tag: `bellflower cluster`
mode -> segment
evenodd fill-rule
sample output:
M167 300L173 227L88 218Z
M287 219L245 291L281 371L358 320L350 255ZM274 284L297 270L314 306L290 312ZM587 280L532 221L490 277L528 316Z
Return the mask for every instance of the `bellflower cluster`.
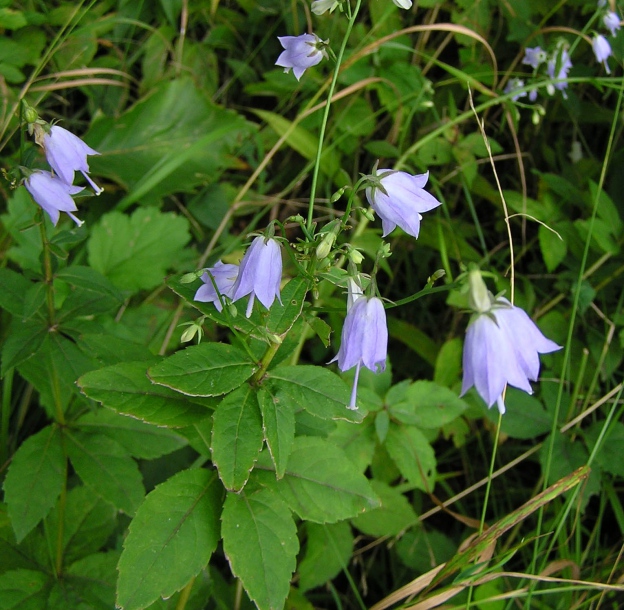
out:
M385 371L387 354L388 334L385 311L381 300L376 297L369 297L362 295L361 291L349 289L347 313L342 331L340 348L338 353L330 362L337 361L339 369L344 372L356 366L350 401L348 408L353 410L357 409L357 387L360 369L362 365L374 372Z
M36 143L43 147L46 158L54 173L42 170L36 170L23 182L35 201L49 216L52 222L56 226L61 212L66 212L79 227L83 224L73 213L77 208L71 196L82 191L85 187L74 187L73 183L75 171L81 171L98 196L103 190L95 184L88 174L89 168L87 161L87 155L98 155L99 153L85 144L81 139L58 125L54 125L48 128L43 121L39 120L35 110L26 104L25 113L29 122L29 131L34 134Z
M240 266L218 262L214 267L207 269L201 278L204 283L196 292L194 300L202 302L212 302L218 311L222 310L221 298L226 297L235 301L250 295L245 317L250 317L256 297L269 310L276 297L281 304L280 291L282 268L281 250L279 244L275 239L261 236L255 238L243 257Z
M295 76L299 81L305 70L320 63L322 59L327 59L327 54L325 47L327 43L322 41L319 37L314 34L303 34L299 36L289 36L277 37L285 51L282 52L275 63L276 65L284 68L284 72L288 73L292 69Z
M552 80L556 79L562 81L555 84L553 87L561 91L564 98L568 98L565 90L568 86L568 83L564 81L566 80L569 72L572 67L572 63L569 55L566 49L562 48L560 54L556 54L547 61L547 74Z
M540 366L539 354L556 351L562 348L544 336L535 324L523 310L514 306L505 297L494 298L487 290L479 272L471 270L469 277L471 303L475 311L467 329L463 353L463 378L461 394L465 394L473 385L489 408L496 403L501 414L505 413L503 394L506 384L511 385L531 394L532 390L530 381L537 381Z
M421 214L429 211L441 205L440 201L424 190L429 174L412 175L406 172L386 169L377 169L374 175L379 184L373 184L366 188L366 196L369 203L382 220L383 236L389 234L397 225L408 234L418 238L422 218Z

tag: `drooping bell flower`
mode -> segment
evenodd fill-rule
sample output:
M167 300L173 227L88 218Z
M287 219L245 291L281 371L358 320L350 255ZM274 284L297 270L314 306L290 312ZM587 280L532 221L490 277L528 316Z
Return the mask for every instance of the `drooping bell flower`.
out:
M567 97L565 90L568 86L568 83L563 79L567 79L568 73L572 67L572 63L567 50L562 49L560 54L550 58L547 63L547 75L552 79L556 79L562 81L555 84L553 87L561 91L563 96ZM550 95L554 94L554 88L551 92L549 88ZM557 74L554 73L557 69Z
M75 202L71 196L82 191L84 187L74 186L63 181L49 172L44 170L35 170L26 179L24 184L36 203L48 214L54 226L56 226L60 216L60 212L65 212L79 227L84 223L71 212L77 211L77 207Z
M341 345L338 353L330 362L337 361L339 369L344 372L356 366L350 401L348 408L353 410L357 409L357 387L360 369L362 365L374 372L379 372L385 370L387 354L388 334L385 311L381 300L376 297L366 297L350 290L348 303L352 303L348 309L341 335Z
M383 236L389 234L397 225L408 234L418 238L422 218L421 214L437 207L442 203L424 189L430 173L412 175L406 172L386 169L377 169L375 173L379 180L381 187L373 185L366 188L366 196L369 203L382 220Z
M75 171L80 171L94 190L97 196L103 191L89 176L89 168L87 160L87 155L99 155L99 153L84 143L81 139L65 129L57 125L53 125L43 137L43 145L47 161L60 179L68 184L73 184Z
M276 65L284 68L284 72L288 73L292 69L295 76L299 81L305 70L320 63L323 59L327 59L327 54L325 47L327 43L322 41L319 37L314 34L304 34L297 36L289 36L277 37L284 49L276 61Z
M539 354L556 351L562 348L544 336L535 324L521 308L512 305L507 299L500 297L495 299L487 290L479 272L471 271L469 275L471 304L475 311L467 329L463 352L463 378L461 395L465 394L473 385L489 408L496 403L501 414L505 413L503 393L507 383L532 395L532 388L530 382L538 379L540 365Z
M594 36L592 43L592 47L597 61L602 62L605 68L607 74L610 74L610 69L607 60L611 56L612 52L611 46L605 37L599 34Z
M225 297L232 299L234 286L239 272L239 266L232 264L226 264L219 260L213 267L209 268L202 274L201 279L204 283L195 293L194 300L200 302L210 302L214 303L215 307L220 313L223 309L221 299Z
M256 296L267 309L271 307L276 297L281 304L280 287L282 271L282 262L280 244L274 239L260 236L255 238L247 250L241 262L235 284L232 288L232 300L236 301L250 294L248 306L246 312L246 317L250 317Z
M314 0L311 5L311 10L314 14L319 15L323 14L329 10L330 13L334 11L340 4L339 0Z
M606 28L610 30L612 36L616 36L617 32L621 26L620 18L616 13L612 11L608 11L603 17L603 22Z

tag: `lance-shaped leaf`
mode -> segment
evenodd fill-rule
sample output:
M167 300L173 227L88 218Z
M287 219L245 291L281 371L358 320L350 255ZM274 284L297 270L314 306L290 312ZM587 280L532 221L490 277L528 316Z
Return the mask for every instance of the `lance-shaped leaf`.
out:
M204 343L182 350L149 369L149 375L154 383L168 387L190 396L217 396L229 392L238 387L251 376L257 367L244 352L230 345L218 343Z
M55 426L49 426L27 439L20 447L14 455L4 483L5 499L17 541L20 542L54 506L63 486L66 474L66 460L63 453L60 429Z
M229 493L224 506L222 518L222 532L225 552L230 562L232 571L241 581L250 598L254 601L260 610L282 610L289 591L291 578L296 566L296 558L299 548L296 527L288 506L271 490L266 489L252 494L241 493L237 494Z
M143 499L145 493L140 472L136 463L129 455L124 448L115 441L105 436L98 434L90 434L78 431L65 434L67 438L66 446L71 462L82 481L96 493L119 509L132 516Z
M258 399L261 412L264 435L275 467L277 478L283 477L289 455L292 449L295 436L295 416L293 406L287 401L283 401L279 393L275 394L269 389L263 389L258 394Z
M432 490L435 482L436 472L436 460L434 450L422 432L413 426L401 426L391 423L388 432L384 446L401 473L407 481L418 488L428 492Z
M347 408L350 400L349 389L341 378L326 368L318 366L305 365L297 366L279 366L267 374L267 381L286 398L290 399L297 410L303 408L311 414L322 419L343 419L355 422L361 422L365 414Z
M365 476L359 472L351 461L341 449L320 437L296 437L283 478L277 480L274 472L259 472L258 479L264 484L275 490L302 519L319 523L330 523L353 517L365 511L375 508L380 504L379 500ZM272 471L273 465L269 457L264 453L256 468L256 472L261 470Z
M262 421L255 390L248 385L244 385L224 398L213 415L212 445L211 445L213 461L218 469L220 478L227 489L234 491L242 489L246 482L262 447L263 442Z
M119 574L117 604L124 610L142 610L161 597L169 597L186 585L209 561L219 539L219 522L222 489L215 474L203 469L193 469L180 472L154 489L146 498L129 527L129 531L118 566Z
M77 382L83 393L89 397L120 413L134 417L140 420L160 426L181 427L197 423L209 415L208 409L199 402L209 404L208 399L192 399L165 387L154 384L148 379L146 372L148 366L146 362L124 362L84 374Z

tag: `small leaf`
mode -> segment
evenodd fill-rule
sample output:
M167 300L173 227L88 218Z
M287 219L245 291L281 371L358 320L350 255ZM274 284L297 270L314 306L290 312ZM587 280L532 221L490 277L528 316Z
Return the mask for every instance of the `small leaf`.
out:
M364 413L346 408L350 399L349 390L343 380L334 373L323 367L308 365L299 365L297 366L281 366L268 372L266 378L280 395L291 400L293 406L307 410L310 414L323 419L343 419L356 422L362 421Z
M167 388L152 383L147 376L147 362L125 362L87 373L80 378L77 383L85 395L118 412L155 425L177 427L187 426L205 419L210 413L206 407L196 401Z
M180 472L158 486L147 496L130 525L118 567L119 575L117 604L125 610L142 610L161 597L169 597L186 585L208 563L219 539L219 519L222 491L215 474L203 469L193 469Z
M105 436L97 434L90 434L77 431L67 433L66 448L74 468L83 482L96 493L116 507L129 515L133 515L143 499L145 493L142 482L142 478L136 463L128 454L123 447L113 440Z
M20 569L6 572L0 576L0 610L40 610L47 607L48 592L51 582L51 577L45 573L32 570Z
M353 549L354 539L348 522L344 521L333 524L321 525L309 522L305 524L307 535L305 555L301 561L298 569L300 589L304 591L317 587L332 579L348 566Z
M203 343L182 350L150 368L148 372L149 376L153 382L170 388L189 396L215 396L227 393L238 387L251 376L257 367L244 352L230 345L218 343Z
M240 579L249 596L256 604L260 610L282 610L289 591L291 578L296 566L296 558L299 548L296 527L289 509L283 501L270 490L266 489L252 494L228 494L224 506L222 518L222 533L224 544L224 550L230 562L233 574Z
M386 440L385 447L401 473L409 483L422 490L428 492L432 490L435 482L436 472L436 461L433 449L422 432L412 426L401 426L391 423Z
M283 478L277 481L273 472L258 473L262 483L278 491L291 508L303 519L320 523L329 523L354 517L360 513L379 506L379 500L364 475L359 472L341 449L326 440L316 437L297 437ZM255 469L272 470L272 463L264 458Z
M237 491L243 488L247 480L262 447L263 439L261 416L255 391L249 385L244 385L224 398L215 412L213 418L212 443L211 447L213 460L218 469L220 478L227 489Z
M295 436L295 415L290 405L284 403L278 394L273 394L267 390L262 390L257 394L262 417L264 436L273 461L278 479L282 477L292 448Z
M55 504L63 486L66 474L66 462L63 451L60 430L55 426L48 426L22 443L20 447L14 455L4 482L5 500L8 506L8 511L18 543L45 517Z

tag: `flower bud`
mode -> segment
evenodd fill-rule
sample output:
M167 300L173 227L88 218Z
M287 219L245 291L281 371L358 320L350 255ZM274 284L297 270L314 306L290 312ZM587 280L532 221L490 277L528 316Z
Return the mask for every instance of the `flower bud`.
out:
M469 299L470 307L475 311L479 313L484 313L490 311L492 304L492 298L483 279L479 270L477 269L470 270L468 275L469 289Z

